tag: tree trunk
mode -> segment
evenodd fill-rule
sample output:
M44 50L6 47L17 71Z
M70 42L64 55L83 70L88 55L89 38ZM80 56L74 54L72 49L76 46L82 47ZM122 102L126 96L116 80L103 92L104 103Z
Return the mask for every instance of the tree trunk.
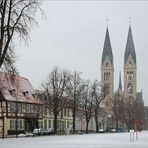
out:
M118 132L118 119L116 119L116 132Z
M96 129L96 133L99 132L99 128L98 119L98 113L96 108L95 113L95 117Z
M89 121L86 121L86 134L88 134L88 129Z
M57 134L57 114L58 113L54 114L54 133Z
M73 134L75 134L75 121L76 111L74 107L73 112Z
M95 121L96 125L96 133L100 132L99 131L99 128L98 119Z

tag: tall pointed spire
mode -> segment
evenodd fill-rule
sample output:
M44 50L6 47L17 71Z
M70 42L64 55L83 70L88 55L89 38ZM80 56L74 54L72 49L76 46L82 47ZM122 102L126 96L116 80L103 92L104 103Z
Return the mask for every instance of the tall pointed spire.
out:
M102 65L103 65L105 58L108 56L109 59L112 64L113 64L113 57L111 45L110 40L108 28L107 26L106 31L106 32L104 44L102 58Z
M127 40L125 53L124 56L124 63L125 65L127 61L130 54L132 56L133 60L135 63L136 65L136 56L134 44L133 39L131 27L131 26L130 24L129 28Z
M122 86L121 77L121 72L120 70L119 77L119 81L118 90L122 90Z

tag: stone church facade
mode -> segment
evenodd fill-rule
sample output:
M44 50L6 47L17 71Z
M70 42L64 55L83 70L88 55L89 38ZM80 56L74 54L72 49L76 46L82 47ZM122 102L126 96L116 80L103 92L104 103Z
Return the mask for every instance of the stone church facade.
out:
M137 70L136 55L133 38L131 26L129 26L128 36L127 39L125 52L124 57L124 93L123 91L125 99L126 98L130 96L131 96L134 98L136 98L137 92ZM109 31L107 26L106 32L104 44L102 56L101 69L101 85L103 88L104 84L108 84L109 86L109 92L107 97L109 98L113 98L114 92L114 60L113 55L112 48L110 40ZM121 78L121 74L120 72L119 87L120 88L117 88L122 90Z
M124 90L122 90L121 73L120 71L119 80L119 85L117 90L115 92L114 89L114 58L112 50L111 42L110 39L108 26L106 29L106 32L103 50L102 54L101 69L101 81L102 91L105 84L108 84L109 88L108 94L103 102L103 107L104 105L107 109L110 114L110 112L113 100L115 98L115 94L120 94L126 100L130 99L128 98L133 98L133 100L138 100L144 104L143 101L142 94L142 90L141 92L137 92L137 65L135 48L133 38L131 24L129 27L128 33L125 50L124 57L124 63L123 67L124 78L123 83L124 81Z

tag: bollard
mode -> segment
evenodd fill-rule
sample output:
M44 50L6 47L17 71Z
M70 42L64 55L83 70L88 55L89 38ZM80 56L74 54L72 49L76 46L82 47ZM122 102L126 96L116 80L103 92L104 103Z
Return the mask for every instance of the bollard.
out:
M134 142L134 130L130 130L130 142Z

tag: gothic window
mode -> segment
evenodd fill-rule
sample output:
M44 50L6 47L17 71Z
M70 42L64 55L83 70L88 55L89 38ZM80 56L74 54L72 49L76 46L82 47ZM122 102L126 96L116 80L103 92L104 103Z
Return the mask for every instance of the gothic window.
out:
M106 69L108 66L108 61L106 64Z
M133 71L129 71L128 73L127 71L127 80L130 80L130 82L133 78Z
M132 94L132 84L130 83L128 83L127 90L128 90L128 94Z
M110 72L106 72L105 74L104 72L104 81L108 81L110 78Z
M110 78L110 72L108 72L107 75L107 80L111 79Z
M129 61L129 67L131 67L131 61Z

